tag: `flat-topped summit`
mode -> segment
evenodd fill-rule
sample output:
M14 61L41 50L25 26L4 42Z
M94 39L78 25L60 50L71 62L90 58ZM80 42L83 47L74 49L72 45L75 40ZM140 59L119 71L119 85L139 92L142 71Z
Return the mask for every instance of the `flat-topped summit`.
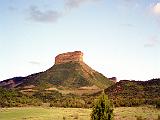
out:
M55 57L55 64L51 67L45 71L27 76L26 77L14 78L0 82L0 86L6 87L9 88L17 88L22 90L26 90L26 87L34 86L35 87L31 89L38 90L43 90L53 88L67 90L77 90L87 88L91 89L93 86L93 89L98 88L95 90L105 89L115 83L100 73L93 69L83 62L83 53L80 51L75 51L73 52L68 52L60 54ZM30 90L30 89L31 88L27 89Z
M66 63L71 61L76 62L83 62L83 53L80 51L76 51L72 52L69 52L60 54L55 57L55 64L61 64Z

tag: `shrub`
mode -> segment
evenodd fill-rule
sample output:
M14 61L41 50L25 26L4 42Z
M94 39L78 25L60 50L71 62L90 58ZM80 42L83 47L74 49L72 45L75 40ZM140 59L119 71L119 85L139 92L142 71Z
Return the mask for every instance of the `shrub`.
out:
M143 120L142 116L136 116L136 120Z
M63 120L66 120L66 118L67 117L63 116Z
M103 93L99 98L94 104L92 110L91 116L91 120L113 120L113 105L108 98L108 96L107 96Z
M156 108L160 108L160 100L156 102Z
M158 119L156 120L160 120L160 115L158 115Z

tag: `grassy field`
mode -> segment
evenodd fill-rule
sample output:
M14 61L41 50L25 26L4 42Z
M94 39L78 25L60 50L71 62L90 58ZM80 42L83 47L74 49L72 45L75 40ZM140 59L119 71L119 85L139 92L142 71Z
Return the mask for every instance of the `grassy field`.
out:
M90 115L91 111L90 109L72 108L51 108L33 107L26 107L21 108L4 108L0 109L0 120L77 120L90 120ZM115 120L136 120L136 116L141 116L144 120L146 117L146 120L156 120L160 114L160 110L156 109L152 107L122 107L118 108L115 108L114 112L115 118Z

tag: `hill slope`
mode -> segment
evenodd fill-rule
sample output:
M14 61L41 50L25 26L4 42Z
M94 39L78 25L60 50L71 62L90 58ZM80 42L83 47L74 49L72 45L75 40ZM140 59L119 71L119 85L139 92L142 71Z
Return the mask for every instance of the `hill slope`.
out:
M105 88L105 93L109 95L110 98L114 100L115 104L118 106L130 106L142 104L152 104L159 100L160 100L160 79L151 79L153 80L145 81L135 81L123 80L119 82L118 82L114 85L106 89Z
M37 75L37 74L30 76L29 76L24 79L23 78L23 83L18 86L19 87L33 85L37 87L38 88L42 88L55 87L74 88L78 88L86 86L91 86L95 85L100 88L106 88L113 84L113 82L109 80L104 76L96 71L92 69L84 63L82 62L67 62L67 63L55 65L53 66L49 69L44 72L42 72Z
M82 53L79 51L75 51L77 52L71 52L58 55L56 58L55 64L52 67L47 70L46 71L30 75L26 77L18 77L10 79L0 82L0 86L11 88L28 89L38 90L42 90L51 88L70 89L77 89L83 87L89 87L96 86L98 90L99 89L103 89L108 87L114 84L115 83L111 81L100 73L94 70L83 62L83 60Z

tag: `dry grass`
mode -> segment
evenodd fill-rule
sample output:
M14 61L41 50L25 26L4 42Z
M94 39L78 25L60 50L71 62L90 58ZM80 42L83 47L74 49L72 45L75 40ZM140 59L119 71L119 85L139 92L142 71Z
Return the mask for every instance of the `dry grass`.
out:
M0 120L90 120L90 117L91 109L73 108L50 108L44 107L46 108L40 107L26 107L21 108L6 108L0 109ZM142 119L149 120L156 120L160 114L160 110L156 109L153 107L121 107L119 108L115 108L114 112L115 118L115 120L137 120L137 117L141 116Z
M90 94L96 93L101 91L103 90L98 89L94 90L96 89L87 89L89 90L85 89L77 89L75 90L59 90L59 92L63 94L67 94L71 93L77 95Z
M87 120L91 119L89 117L90 111L89 109L73 108L50 108L34 107L28 107L26 108L5 108L0 110L0 120L77 120Z
M26 89L30 89L36 87L33 85L29 85L22 88Z
M151 106L146 106L148 107L123 107L117 108L114 110L115 118L117 120L136 120L136 119L141 117L142 119L149 120L155 120L159 117L157 116L160 115L160 110L155 108Z

